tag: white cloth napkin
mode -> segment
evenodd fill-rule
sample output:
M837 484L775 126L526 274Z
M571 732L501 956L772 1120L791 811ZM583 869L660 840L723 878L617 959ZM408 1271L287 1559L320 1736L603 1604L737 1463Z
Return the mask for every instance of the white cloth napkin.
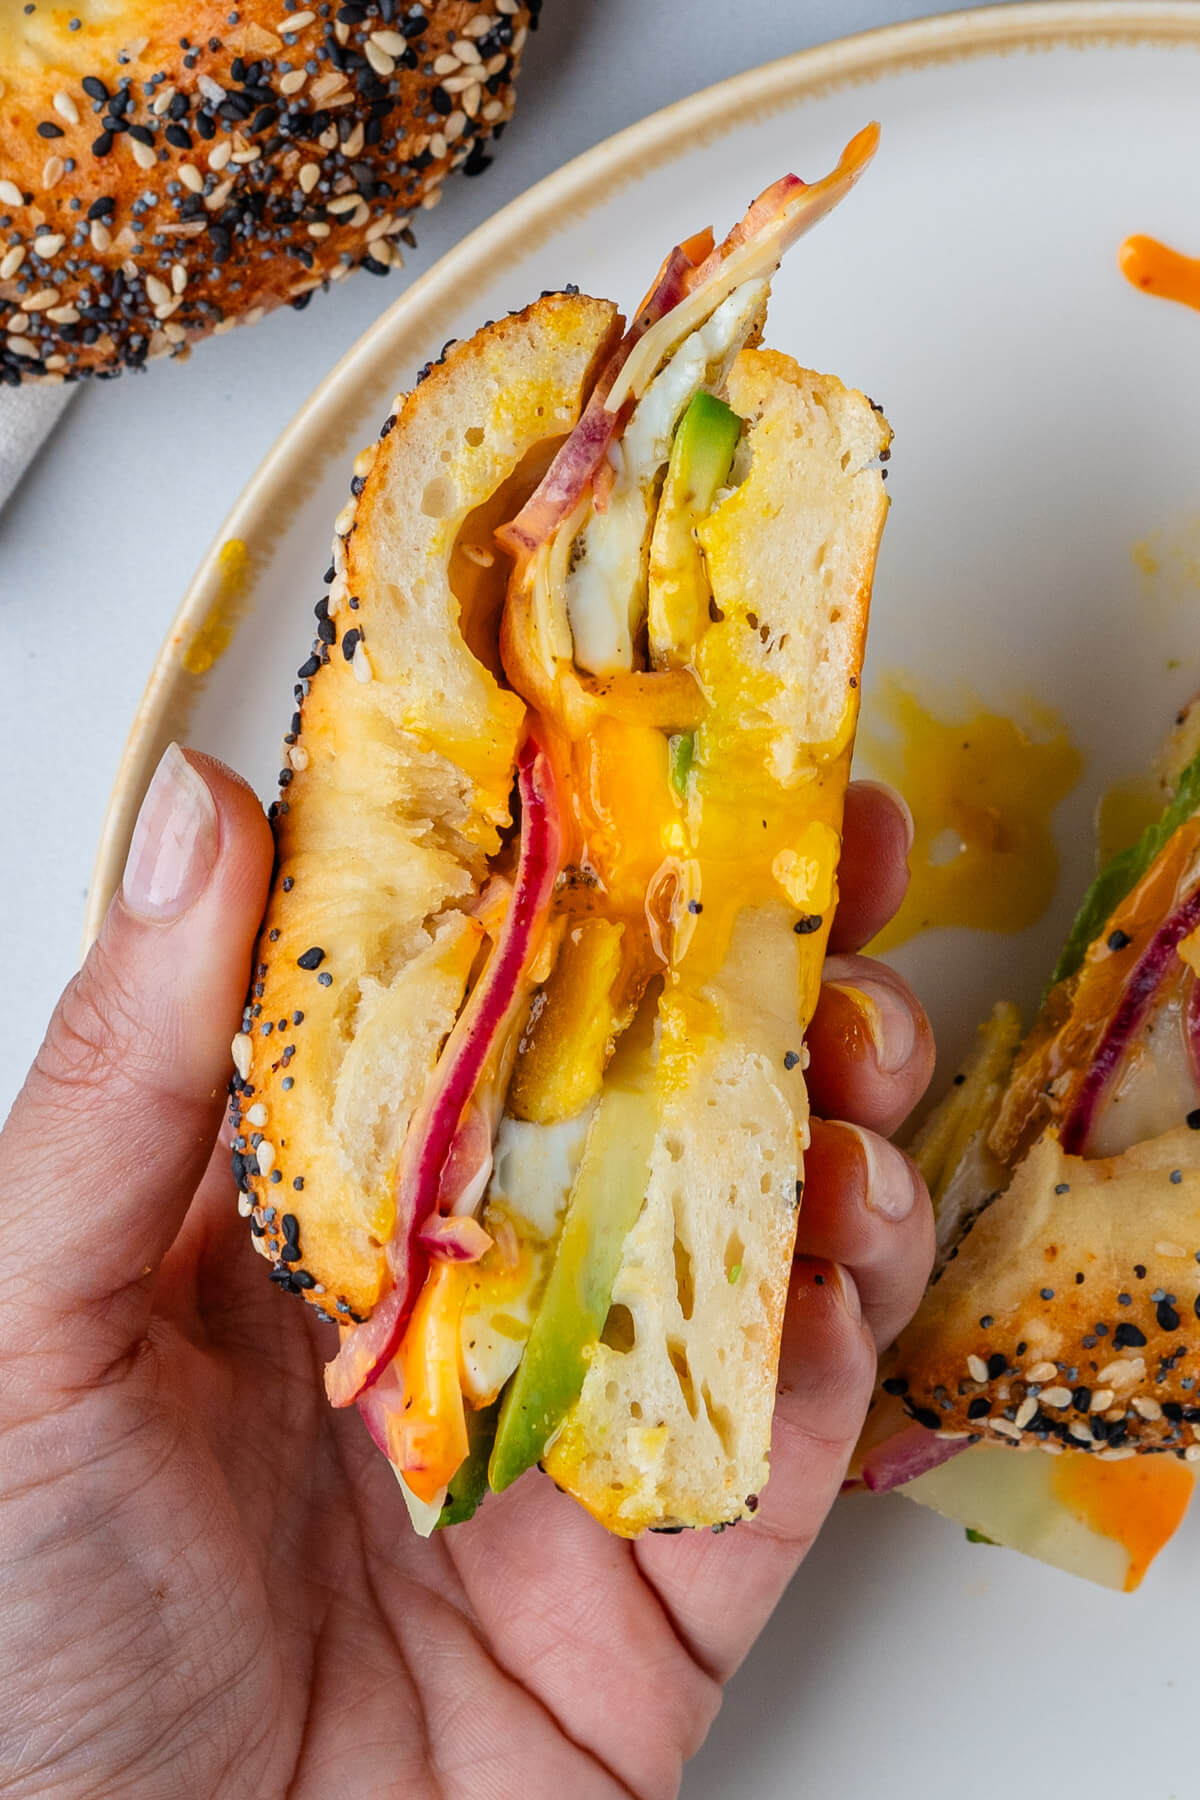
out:
M55 384L29 384L16 388L0 387L0 509L5 504L76 390L75 385Z

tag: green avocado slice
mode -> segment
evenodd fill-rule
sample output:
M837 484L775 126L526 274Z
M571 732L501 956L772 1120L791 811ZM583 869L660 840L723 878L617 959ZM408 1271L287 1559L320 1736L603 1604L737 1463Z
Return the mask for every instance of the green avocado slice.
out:
M654 1093L632 1088L609 1086L602 1096L590 1127L546 1287L520 1363L504 1393L487 1477L493 1491L502 1491L539 1460L583 1386L591 1350L603 1333L625 1241L643 1205L657 1120Z
M461 1523L472 1517L487 1492L487 1465L494 1437L499 1403L477 1410L467 1407L468 1455L448 1484L446 1496L437 1524L437 1529Z
M1177 783L1175 794L1158 820L1145 830L1138 842L1111 859L1091 885L1076 916L1050 980L1051 987L1071 975L1081 966L1089 944L1099 935L1109 917L1158 856L1173 834L1200 806L1200 754L1187 765Z
M675 433L651 541L648 576L648 627L651 656L655 664L685 665L709 620L710 589L693 528L712 511L717 493L727 481L743 422L729 406L704 390L694 395Z

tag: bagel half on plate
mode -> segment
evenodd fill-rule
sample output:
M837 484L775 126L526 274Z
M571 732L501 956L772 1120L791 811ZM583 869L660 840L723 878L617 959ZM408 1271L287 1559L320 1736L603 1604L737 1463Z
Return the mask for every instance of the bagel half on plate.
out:
M870 400L759 345L771 278L786 246L845 194L875 150L870 127L823 182L777 181L718 246L707 231L671 251L628 330L612 302L556 292L444 351L357 461L311 653L302 665L273 820L278 860L236 1059L233 1099L240 1206L279 1286L302 1294L342 1331L325 1383L335 1406L355 1404L396 1472L420 1530L461 1519L536 1462L613 1532L723 1524L752 1513L766 1478L779 1346L807 1137L804 1043L836 895L836 869L890 431Z

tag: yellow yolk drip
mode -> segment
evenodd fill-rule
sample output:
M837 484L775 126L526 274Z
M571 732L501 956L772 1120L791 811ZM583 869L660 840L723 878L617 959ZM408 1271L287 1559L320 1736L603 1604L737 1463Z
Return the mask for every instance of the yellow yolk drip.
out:
M965 926L1008 933L1023 930L1037 921L1051 901L1057 881L1057 855L1050 823L1055 809L1079 778L1083 761L1058 716L1043 708L1036 713L1037 736L1006 717L976 705L963 719L938 718L895 678L885 684L873 716L892 727L887 737L876 728L863 730L859 744L872 771L899 787L912 809L915 829L909 892L897 916L871 946L877 951L891 948L924 930L941 926Z
M1148 235L1133 235L1124 240L1118 252L1119 267L1129 282L1144 292L1200 310L1200 258L1189 258Z
M1194 1481L1192 1470L1173 1458L1137 1456L1113 1463L1101 1462L1093 1455L1065 1455L1054 1465L1053 1484L1056 1498L1089 1529L1120 1544L1130 1558L1124 1584L1126 1592L1136 1590L1153 1558L1178 1528L1191 1498Z
M1149 777L1114 782L1101 796L1097 805L1095 825L1097 849L1097 867L1102 868L1117 854L1136 843L1146 829L1158 819L1163 809L1164 799L1162 788Z
M181 650L180 659L185 670L194 676L207 673L229 647L244 607L250 584L251 559L248 547L241 539L229 539L222 544L217 556L219 575L217 591L200 625Z

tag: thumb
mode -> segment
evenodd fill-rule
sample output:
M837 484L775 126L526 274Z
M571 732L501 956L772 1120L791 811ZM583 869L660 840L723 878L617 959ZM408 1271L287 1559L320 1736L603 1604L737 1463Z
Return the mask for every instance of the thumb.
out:
M138 814L122 882L83 968L63 993L37 1059L0 1139L0 1360L14 1359L44 1385L54 1356L63 1384L86 1385L125 1353L147 1325L152 1276L178 1230L211 1151L230 1067L230 1043L245 995L254 936L264 906L272 856L270 830L251 790L221 764L171 745L162 758Z

